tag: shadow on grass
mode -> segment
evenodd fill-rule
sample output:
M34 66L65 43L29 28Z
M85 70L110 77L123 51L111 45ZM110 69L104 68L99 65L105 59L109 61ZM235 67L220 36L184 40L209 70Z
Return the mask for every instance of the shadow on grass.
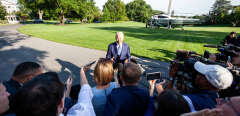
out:
M178 30L157 29L147 29L143 27L123 27L117 26L119 27L91 27L93 28L103 30L111 31L114 33L119 31L124 32L125 35L131 37L138 39L150 41L165 41L170 40L186 42L191 43L195 43L214 44L219 44L228 33L220 32L214 32L202 31Z
M158 29L147 29L143 27L139 27L131 26L127 27L115 26L113 27L90 27L92 28L101 30L105 30L113 33L118 32L124 32L125 35L129 37L133 37L133 38L142 40L151 41L157 41L164 42L175 41L184 42L190 44L194 43L195 44L217 44L219 45L223 39L228 33L222 32L202 31L182 30L176 30ZM152 49L148 49L148 50L156 52L159 52L165 55L162 56L160 57L155 56L154 59L157 59L161 61L169 61L175 57L175 53L173 51L169 51L163 48L159 49L154 48ZM136 54L132 53L132 55L139 57L147 58L151 58L146 56L142 56L141 54Z

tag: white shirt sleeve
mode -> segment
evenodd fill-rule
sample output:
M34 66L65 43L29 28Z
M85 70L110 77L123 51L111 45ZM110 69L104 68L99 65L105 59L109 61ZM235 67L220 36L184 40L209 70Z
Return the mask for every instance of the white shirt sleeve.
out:
M182 95L184 99L185 99L188 104L189 108L190 108L191 112L196 112L196 111L193 104L191 100L188 96Z
M93 107L92 102L93 94L91 88L88 84L84 84L81 88L80 93L79 91L78 101L69 111L67 114L67 116L95 116L94 108Z

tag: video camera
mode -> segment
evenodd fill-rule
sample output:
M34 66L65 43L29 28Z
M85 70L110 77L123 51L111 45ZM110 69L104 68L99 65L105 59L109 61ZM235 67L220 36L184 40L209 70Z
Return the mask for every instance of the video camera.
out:
M176 82L175 84L178 90L182 91L184 93L191 93L197 88L194 82L197 74L199 73L194 69L194 64L198 61L199 61L206 64L219 65L226 68L232 73L234 77L234 81L238 84L240 81L240 68L233 67L229 67L226 63L226 59L230 59L228 58L231 57L237 56L237 54L235 50L240 50L237 47L233 46L221 46L205 45L205 47L212 47L216 48L217 47L221 53L219 53L219 56L215 56L220 60L213 61L208 59L211 54L207 51L205 51L203 55L197 53L193 51L179 50L177 50L176 54L176 58L171 62L170 71L175 68L176 72L175 78L176 76Z
M216 62L224 62L229 61L230 63L231 58L234 57L238 56L238 53L236 52L240 52L240 47L239 47L232 45L223 46L213 45L204 45L204 47L215 48L217 48L220 53L215 53L216 57ZM209 58L211 54L210 52L206 50L204 54L205 59L206 58Z

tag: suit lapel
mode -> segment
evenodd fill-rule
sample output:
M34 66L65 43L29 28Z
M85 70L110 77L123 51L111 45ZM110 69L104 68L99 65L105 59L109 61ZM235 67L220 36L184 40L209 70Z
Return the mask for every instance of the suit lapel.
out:
M120 55L121 57L124 51L125 47L124 45L125 45L123 42L122 46L122 50Z
M117 51L117 43L115 41L114 48L115 53L116 57L118 52ZM115 57L115 56L114 55L114 57Z

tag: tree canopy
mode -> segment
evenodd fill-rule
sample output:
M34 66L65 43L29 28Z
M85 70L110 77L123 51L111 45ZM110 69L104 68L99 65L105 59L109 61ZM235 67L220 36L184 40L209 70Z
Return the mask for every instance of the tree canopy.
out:
M7 14L5 7L1 4L1 1L0 4L0 19L3 20L5 19L5 17Z
M112 22L124 20L126 17L126 11L125 4L120 0L108 0L105 4L103 10L104 14L103 12L102 20L105 21L110 21Z
M233 9L232 8L231 1L227 0L216 0L216 1L213 5L212 10L210 15L211 15L213 23L217 23L215 24L222 23L227 23L227 21L225 17L227 17L228 14L229 16L229 10Z
M131 2L126 5L126 9L128 18L133 21L143 22L147 21L148 18L152 15L153 11L150 5L146 4L147 3L143 0L135 0Z

